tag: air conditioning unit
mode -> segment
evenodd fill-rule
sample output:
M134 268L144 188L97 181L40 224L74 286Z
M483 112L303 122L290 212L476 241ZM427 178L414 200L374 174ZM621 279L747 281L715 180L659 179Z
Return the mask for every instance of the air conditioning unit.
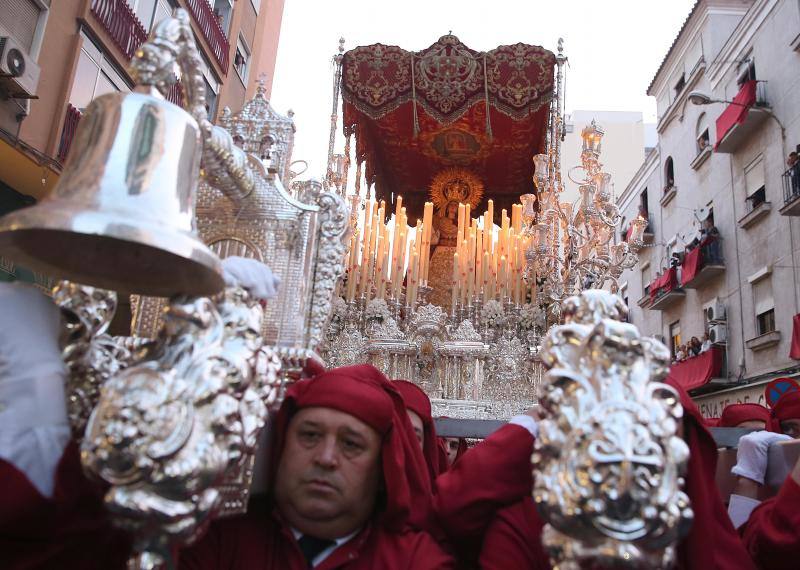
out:
M709 329L709 340L714 344L725 344L727 340L727 329L726 325L722 324L714 324Z
M706 308L706 318L708 322L718 322L726 320L726 310L724 304L717 300Z
M24 99L35 98L40 74L40 69L25 49L10 36L0 36L0 87L12 98L20 98Z

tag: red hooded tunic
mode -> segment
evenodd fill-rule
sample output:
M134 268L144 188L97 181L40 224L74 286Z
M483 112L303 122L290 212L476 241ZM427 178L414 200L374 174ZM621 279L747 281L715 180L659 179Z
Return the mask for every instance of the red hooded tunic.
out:
M297 409L314 406L329 407L349 413L374 428L383 436L382 461L385 492L381 509L355 537L338 548L316 568L324 570L382 568L386 570L452 568L455 563L428 534L413 529L425 527L430 519L430 482L401 397L382 374L372 366L355 366L328 371L312 379L298 382L290 388L273 425L270 467L275 471L289 420ZM4 483L3 509L0 513L0 549L4 568L78 568L91 570L123 568L131 548L126 535L114 529L102 507L102 492L85 480L81 472L76 447L70 444L60 464L53 499L46 499L38 493L25 476L8 463L0 461L0 478ZM206 535L195 545L180 552L179 567L189 569L217 569L300 570L308 567L291 532L281 521L276 509L268 503L245 516L216 521Z
M695 517L690 533L679 543L677 568L685 570L749 570L755 568L731 523L718 492L714 478L716 463L716 446L712 437L704 426L702 417L694 404L685 392L676 385L668 381L679 392L685 413L684 436L690 448L690 455L685 490L690 498ZM521 502L500 512L486 534L480 560L481 568L488 570L543 569L550 568L549 562L540 540L543 523L531 498L527 498Z

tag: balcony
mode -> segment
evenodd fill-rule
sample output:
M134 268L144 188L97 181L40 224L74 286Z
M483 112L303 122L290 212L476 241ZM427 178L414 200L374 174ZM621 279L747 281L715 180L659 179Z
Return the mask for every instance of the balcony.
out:
M686 294L683 288L679 286L677 275L677 269L673 267L667 270L660 276L655 279L648 287L649 292L650 302L647 308L653 310L665 310L673 306L684 299Z
M229 41L218 20L207 0L186 0L185 4L198 26L202 35L225 75L228 73L230 48Z
M109 35L114 43L129 61L135 52L147 38L147 32L125 0L92 0L91 7L91 12Z
M57 156L58 161L63 165L66 161L67 157L79 123L82 117L82 113L70 104L68 104L61 135Z
M686 289L699 289L725 272L725 266L722 256L722 239L712 236L705 239L696 247L686 253L682 264L681 281L682 287Z
M783 173L782 178L783 188L784 204L780 211L781 215L792 216L800 216L800 164L797 164Z
M716 129L718 140L714 148L715 152L722 153L733 153L747 140L751 133L761 126L768 118L768 113L760 109L767 107L765 91L766 83L753 80L743 84L738 94L718 118L716 122Z
M170 102L180 107L184 108L184 93L181 82L179 81L172 85L167 93L165 98Z

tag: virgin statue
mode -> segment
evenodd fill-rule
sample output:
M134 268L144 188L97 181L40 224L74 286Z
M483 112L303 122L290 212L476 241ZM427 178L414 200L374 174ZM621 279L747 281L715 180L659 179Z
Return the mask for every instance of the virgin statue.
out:
M431 199L436 209L433 221L433 230L431 236L431 245L435 246L431 256L428 284L432 289L428 301L449 311L451 300L451 290L453 270L453 254L455 253L458 239L458 204L469 204L473 211L481 200L483 193L483 186L477 176L470 171L462 168L450 168L438 173L432 181L430 191ZM465 220L467 226L471 222Z

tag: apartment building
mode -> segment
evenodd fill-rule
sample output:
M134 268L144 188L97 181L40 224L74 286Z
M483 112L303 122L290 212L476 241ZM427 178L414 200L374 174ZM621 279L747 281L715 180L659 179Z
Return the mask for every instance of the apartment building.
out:
M658 141L617 201L628 223L637 216L647 217L648 225L638 265L621 276L622 293L629 305L631 320L645 333L662 338L676 356L691 337L709 336L713 349L674 365L671 372L691 393L707 417L718 417L725 404L740 401L764 402L764 387L775 379L800 375L800 361L791 358L793 318L798 312L798 265L800 241L800 166L789 168L786 160L800 142L800 3L794 0L697 0L646 92L656 98L658 111ZM626 239L628 226L624 226L618 239Z
M256 80L264 76L269 95L274 71L284 0L0 0L0 215L35 202L50 191L57 181L83 111L94 97L113 91L128 91L134 86L126 68L136 50L145 40L155 24L179 7L187 10L203 62L209 115L213 119L227 106L237 110L254 93ZM45 284L44 278L0 258L0 280L20 279ZM180 86L176 86L167 97L173 102L181 104Z

